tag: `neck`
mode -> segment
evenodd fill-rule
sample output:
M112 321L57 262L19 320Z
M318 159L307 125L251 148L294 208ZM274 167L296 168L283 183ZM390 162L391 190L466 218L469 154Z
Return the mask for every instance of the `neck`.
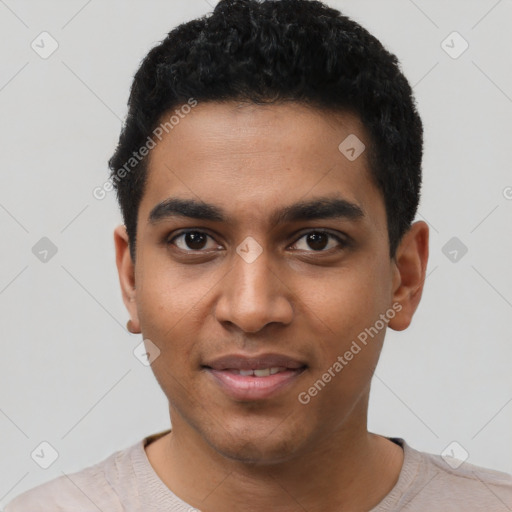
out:
M368 432L354 416L331 435L313 443L290 459L271 464L252 464L227 458L208 445L200 434L176 414L172 420L173 428L171 432L147 447L146 452L153 467L164 483L182 500L199 509L215 512L235 509L244 512L267 510L286 512L301 510L316 512L370 510L386 496L397 482L403 462L403 450L397 445L381 436Z

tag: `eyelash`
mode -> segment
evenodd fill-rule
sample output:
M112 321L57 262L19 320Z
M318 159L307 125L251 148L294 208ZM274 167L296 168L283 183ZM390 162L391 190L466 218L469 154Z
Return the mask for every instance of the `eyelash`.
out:
M313 229L302 234L293 244L294 245L303 238L313 233L318 234L323 234L337 241L340 247L324 250L324 249L316 251L312 250L306 251L314 254L329 253L334 249L339 250L348 246L349 245L349 241L338 236L328 231L320 229ZM188 229L181 232L171 238L166 238L165 241L167 245L174 245L175 240L189 233L196 233L201 234L213 239L211 235L204 231L196 229ZM193 253L197 254L203 252L207 252L209 251L200 249L196 250L192 249L186 250L178 248L178 250L188 253Z

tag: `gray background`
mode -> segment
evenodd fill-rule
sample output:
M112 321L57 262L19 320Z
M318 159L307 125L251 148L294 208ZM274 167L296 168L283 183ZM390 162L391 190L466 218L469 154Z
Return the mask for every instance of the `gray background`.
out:
M76 471L169 426L166 401L149 368L142 365L131 353L141 340L125 331L126 313L122 303L115 269L112 230L121 221L113 192L100 202L91 192L107 178L107 161L117 142L132 77L142 57L175 25L208 12L214 2L203 0L135 2L108 0L36 1L0 0L1 61L0 72L0 130L2 171L0 175L0 222L2 237L0 256L0 295L2 354L0 365L0 507L22 491L60 475ZM440 454L455 440L454 454L469 454L468 462L512 472L512 381L510 367L512 352L512 235L512 175L510 165L512 132L511 1L333 0L328 2L364 25L398 56L414 89L425 126L424 192L419 217L431 225L431 254L424 296L412 326L402 334L389 331L373 384L368 429L382 434L402 437L418 449ZM47 469L42 469L30 456L43 440L53 445L60 457ZM30 47L43 30L49 32L60 47L45 60ZM455 30L470 44L459 58L451 58L441 44ZM50 239L59 251L42 262L31 250L42 237ZM463 48L457 36L446 41L452 54ZM458 247L444 246L455 236L469 251L463 256Z

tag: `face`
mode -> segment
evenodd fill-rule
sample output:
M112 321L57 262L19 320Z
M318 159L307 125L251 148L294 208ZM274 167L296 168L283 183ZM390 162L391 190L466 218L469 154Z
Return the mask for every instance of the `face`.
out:
M365 150L355 161L337 147L350 135L354 135L369 148L370 140L356 115L326 113L295 104L264 106L230 103L201 103L169 132L150 154L148 180L138 214L136 264L130 260L125 230L116 231L118 265L125 299L133 324L160 352L151 367L169 402L173 429L194 432L219 454L235 460L277 462L309 451L340 430L366 430L366 410L371 377L376 366L387 326L398 329L406 328L422 291L411 280L412 267L420 279L426 255L424 246L405 241L396 261L390 259L384 199L370 177Z

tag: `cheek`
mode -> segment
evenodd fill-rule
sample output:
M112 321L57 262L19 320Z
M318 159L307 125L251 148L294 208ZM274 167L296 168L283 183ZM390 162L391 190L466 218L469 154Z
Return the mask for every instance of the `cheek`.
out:
M184 294L174 283L164 279L147 279L144 284L143 291L138 299L139 318L143 337L152 341L159 349L159 356L151 363L151 369L157 381L169 400L183 400L187 400L190 394L190 390L186 390L182 383L187 380L190 369L190 362L194 360L192 350L197 336L191 324L193 312L194 297Z
M195 265L180 265L171 262L165 250L149 251L141 265L140 275L137 276L137 299L139 315L143 331L157 331L162 335L175 329L180 329L184 323L190 322L201 308L215 284L215 280L211 270L199 272Z
M217 286L221 284L222 274L210 268L199 269L193 266L171 264L164 251L151 254L148 250L137 284L137 309L143 335L157 345L160 351L159 357L153 362L152 367L156 377L166 387L173 386L173 377L185 378L185 374L195 371L195 363L199 364L197 349L199 341L205 336L201 334L209 320L208 317L211 312L208 304Z
M311 302L315 315L322 319L322 335L316 337L318 363L313 369L309 385L319 388L316 407L339 407L341 403L345 407L350 407L367 387L378 361L384 338L386 324L379 323L376 330L375 325L381 314L386 312L389 307L389 286L383 265L374 260L354 267L343 269L336 279L331 279L328 287L323 286L323 291ZM321 381L323 376L329 383L323 389Z
M315 316L321 320L320 324L323 325L323 332L327 338L338 336L341 344L340 348L350 339L355 338L363 330L372 325L389 306L389 284L382 269L371 265L361 265L356 268L349 268L341 269L338 275L330 278L328 283L323 284L308 302L308 307L315 312Z
M137 293L137 307L143 338L148 338L157 345L167 362L172 364L176 360L175 354L187 348L188 343L187 334L190 330L190 319L193 313L193 307L197 299L195 295L185 290L163 274L158 277L157 271L151 277L147 276Z

